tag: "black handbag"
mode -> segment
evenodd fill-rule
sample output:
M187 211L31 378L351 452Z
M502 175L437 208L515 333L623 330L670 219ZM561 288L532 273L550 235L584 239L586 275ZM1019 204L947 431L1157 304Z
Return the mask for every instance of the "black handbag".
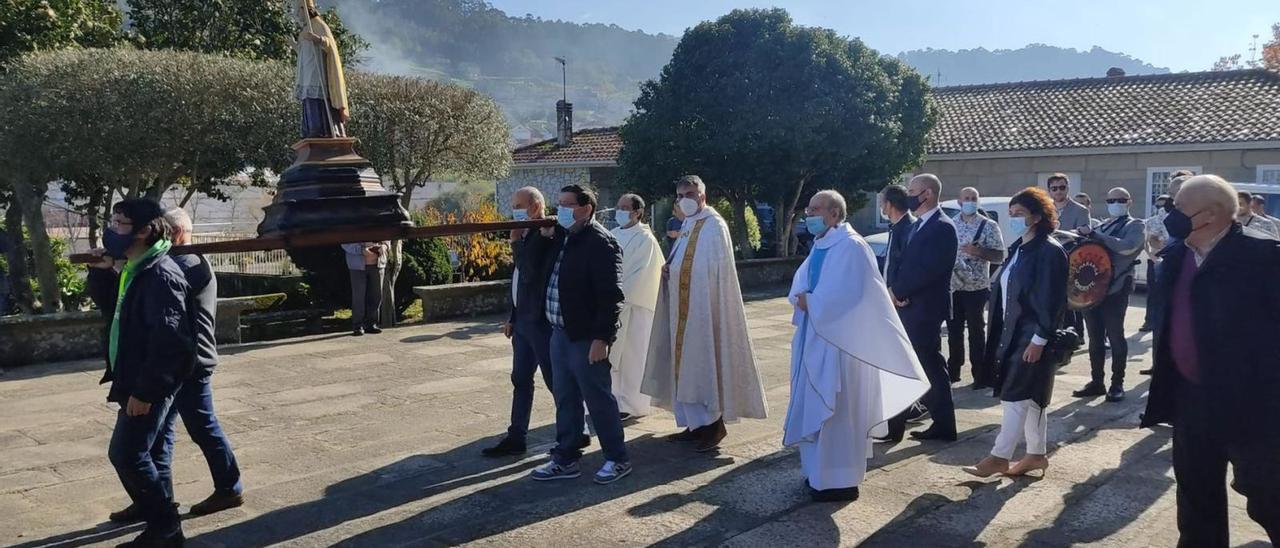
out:
M1073 327L1065 327L1055 331L1048 342L1042 355L1042 360L1052 367L1059 368L1066 365L1070 360L1075 350L1079 345L1080 337Z

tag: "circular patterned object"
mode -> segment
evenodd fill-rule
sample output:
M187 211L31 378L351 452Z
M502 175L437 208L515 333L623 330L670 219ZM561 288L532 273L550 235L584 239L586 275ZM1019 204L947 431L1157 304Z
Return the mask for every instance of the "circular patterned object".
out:
M1084 242L1076 246L1069 254L1069 266L1067 296L1068 306L1073 310L1085 310L1100 304L1106 297L1112 276L1112 266L1109 253L1104 245L1094 242Z

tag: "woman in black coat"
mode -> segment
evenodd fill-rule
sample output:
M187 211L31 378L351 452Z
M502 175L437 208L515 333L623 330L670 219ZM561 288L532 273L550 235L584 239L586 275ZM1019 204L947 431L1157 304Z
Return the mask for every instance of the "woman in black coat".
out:
M1052 200L1042 188L1028 188L1015 195L1010 202L1009 215L1016 231L1022 225L1021 237L1009 248L1006 261L993 281L990 304L990 339L987 348L994 348L994 370L999 375L994 394L1001 398L1003 410L1002 425L991 454L966 472L983 478L1000 472L1009 475L1024 475L1031 471L1047 469L1047 408L1052 391L1055 371L1042 357L1046 345L1060 324L1065 310L1068 264L1066 252L1050 235L1056 229L1057 217ZM1017 444L1025 435L1026 455L1022 460L1011 463Z

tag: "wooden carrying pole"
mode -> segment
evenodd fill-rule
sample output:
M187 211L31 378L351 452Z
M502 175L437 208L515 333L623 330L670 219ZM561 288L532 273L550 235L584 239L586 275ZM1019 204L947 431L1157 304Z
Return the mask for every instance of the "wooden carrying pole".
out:
M478 223L464 223L418 227L362 227L263 237L247 239L173 246L170 254L211 254L286 249L403 239L418 239L487 232L496 232L528 228L541 228L555 225L555 219ZM69 259L72 263L85 264L97 261L97 257L89 253L71 254Z

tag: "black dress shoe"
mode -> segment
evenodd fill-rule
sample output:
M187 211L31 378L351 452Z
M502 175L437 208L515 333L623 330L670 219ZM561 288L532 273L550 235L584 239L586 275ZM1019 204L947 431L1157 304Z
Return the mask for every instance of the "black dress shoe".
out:
M498 444L492 447L486 448L481 451L482 456L493 458L508 456L518 456L526 453L527 448L525 443L516 441L509 437L504 437Z
M720 443L727 435L727 430L722 418L715 422L700 429L701 433L698 446L694 450L699 453L708 452L718 448Z
M352 336L363 336L364 334L364 329L360 327L356 327L358 328L354 328L352 332Z
M1080 398L1103 396L1107 394L1106 390L1101 382L1090 382L1081 389L1072 392L1073 397Z
M898 443L902 441L904 436L904 432L899 432L882 437L872 436L871 438L874 443Z
M1148 332L1152 331L1152 326L1151 328L1150 324L1145 323L1139 328L1139 332Z
M833 489L817 490L816 489L811 491L812 500L816 502L849 502L856 501L859 497L859 487L854 487Z
M215 490L209 497L191 507L189 513L198 516L207 515L243 505L243 498L241 494L230 491L219 491Z
M980 382L975 382L971 385L971 389L975 391L980 390L990 389L990 386Z
M180 528L174 532L167 535L155 533L150 529L146 529L137 537L130 541L117 545L117 548L163 548L180 547L184 546L185 538Z
M932 428L921 431L912 431L910 434L913 439L924 441L929 441L933 440L953 442L957 441L958 437L956 433L951 433L936 431Z
M630 420L632 418L632 414L624 412L620 412L619 416L620 420L625 422L626 421Z
M664 439L671 442L689 442L698 440L699 438L700 431L696 429L690 429L686 428L685 430L668 436Z
M372 334L379 334L383 332L383 331L379 326L375 325L370 325L365 327L365 332Z
M1117 402L1122 401L1125 397L1125 391L1122 385L1117 384L1113 384L1107 393L1105 398L1107 402Z
M143 517L141 509L137 504L131 504L123 510L109 513L109 520L118 523L131 523L143 521Z
M583 434L580 438L579 442L578 449L584 449L590 446L591 442L591 438L588 434Z

